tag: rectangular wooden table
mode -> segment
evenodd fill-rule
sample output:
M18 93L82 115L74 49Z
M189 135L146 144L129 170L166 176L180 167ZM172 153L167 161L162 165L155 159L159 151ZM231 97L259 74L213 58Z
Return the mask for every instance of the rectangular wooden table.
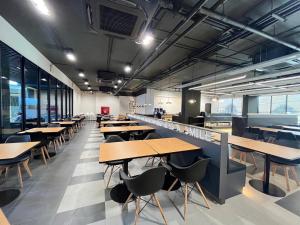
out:
M73 121L53 121L55 122L50 122L53 123L63 125L73 125L77 122Z
M33 132L42 132L47 134L52 133L59 133L61 132L66 128L62 127L37 127L39 128L34 128L30 129L20 132L19 133L19 134L23 134Z
M293 160L300 159L300 149L291 148L283 146L265 142L250 139L232 135L228 137L228 143L231 144L248 149L265 154L265 169L264 167L265 181L257 180L252 180L249 182L251 186L260 191L266 194L271 195L277 197L281 197L285 196L285 192L273 184L271 184L269 180L270 178L270 157L273 156L279 157L288 160ZM220 135L215 135L214 139L220 141Z
M100 130L101 133L118 132L126 132L139 131L154 130L156 129L150 126L117 126L115 127L101 127Z
M26 142L22 143L4 143L0 144L0 160L12 159L17 157L21 155L35 146L39 144L39 142Z
M153 148L158 154L162 155L174 153L190 151L198 150L202 147L196 146L180 139L176 138L161 138L159 139L154 139L144 140L144 142L145 142Z
M260 127L255 127L253 128L258 128L263 131L265 132L269 132L273 133L282 132L291 133L298 137L300 137L300 133L299 131L289 130L280 129L276 128Z
M138 121L133 121L129 120L131 121L101 121L101 124L105 125L110 124L132 124L133 123L138 124Z
M0 210L0 225L10 225L10 224L6 217L1 209Z

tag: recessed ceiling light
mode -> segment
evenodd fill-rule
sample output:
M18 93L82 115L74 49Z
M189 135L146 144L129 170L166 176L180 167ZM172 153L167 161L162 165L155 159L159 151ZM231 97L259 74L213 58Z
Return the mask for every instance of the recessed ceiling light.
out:
M150 33L146 33L148 34L145 34L142 40L141 44L146 47L150 46L153 42L154 40L154 38L152 34Z
M79 77L85 77L85 76L84 72L79 72L78 76L79 74Z
M47 82L47 79L46 78L42 78L41 81Z
M69 61L74 62L76 61L76 57L73 52L72 50L69 50L65 52L66 57Z
M91 88L92 87L88 86L88 90L91 90Z
M85 81L84 84L87 85L90 83L87 81Z
M133 70L132 69L131 65L127 65L124 67L124 71L127 73L129 73Z
M122 82L121 78L120 80L119 78L117 81L118 84L121 84Z
M9 79L7 77L3 76L0 77L3 79Z
M114 88L117 89L119 87L116 85L114 85Z
M50 15L50 12L47 6L44 1L45 0L31 0L32 3L37 10L42 14L48 16Z

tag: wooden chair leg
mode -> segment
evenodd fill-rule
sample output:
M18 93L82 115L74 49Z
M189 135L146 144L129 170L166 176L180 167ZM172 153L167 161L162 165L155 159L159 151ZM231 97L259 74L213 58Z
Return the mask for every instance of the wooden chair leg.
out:
M289 178L288 169L289 168L285 166L284 168L286 183L287 187L287 191L290 191Z
M29 161L29 159L28 159L23 162L23 166L30 177L32 177L32 174L30 169L28 165Z
M176 178L174 182L172 184L167 191L169 193L177 182L178 182L178 178Z
M185 184L185 188L184 192L185 196L184 209L184 220L186 221L187 206L188 194L188 186L186 182Z
M292 168L291 166L291 170L297 184L297 186L300 186L300 184L297 173L296 168L294 165Z
M243 154L244 153L240 152L240 162L242 162Z
M109 166L108 164L104 172L103 176L105 176L106 173L109 167Z
M133 194L131 192L130 194L126 200L122 208L123 209L125 209L127 206Z
M210 209L210 207L205 195L204 194L198 182L196 182L196 185L204 200L208 209Z
M136 205L135 218L135 223L134 224L136 225L137 224L138 216L139 218L140 204L140 197L137 197L136 201Z
M232 159L236 158L236 156L238 152L237 150L233 150L232 148L232 153L231 157Z
M9 168L9 166L5 168L5 178L8 176Z
M112 166L111 170L108 181L106 188L108 188L110 182L113 172L114 166Z
M47 147L44 146L43 148L46 156L47 156L48 160L49 159L51 158L48 151Z
M47 164L47 163L44 151L43 146L40 150L42 158L43 161L46 166Z
M17 165L18 177L21 189L22 187L23 189L23 185L22 176L20 164Z
M167 225L167 222L164 214L160 204L159 200L156 196L155 194L151 195L153 196L155 200L157 205L158 205L160 212L166 225Z
M277 165L275 164L273 164L272 171L272 176L274 176L277 170Z
M251 157L252 157L253 163L255 167L256 169L257 167L257 166L255 158L253 153L250 153Z

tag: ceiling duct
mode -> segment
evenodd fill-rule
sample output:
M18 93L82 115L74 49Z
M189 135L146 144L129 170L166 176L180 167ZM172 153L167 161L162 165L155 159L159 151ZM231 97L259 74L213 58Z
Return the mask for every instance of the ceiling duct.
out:
M109 71L104 71L101 70L97 71L97 81L100 83L113 83L111 82L115 80L117 76L116 73Z

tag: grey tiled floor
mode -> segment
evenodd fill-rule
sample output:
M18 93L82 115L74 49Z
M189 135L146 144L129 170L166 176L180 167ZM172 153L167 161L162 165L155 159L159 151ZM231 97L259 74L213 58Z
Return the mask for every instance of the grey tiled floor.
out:
M30 165L34 176L30 179L24 172L24 187L18 199L3 208L12 225L112 225L133 224L135 204L131 202L126 210L122 210L122 206L110 199L109 191L114 185L119 183L118 172L113 175L109 188L106 189L107 175L103 177L105 166L98 163L98 147L103 138L94 124L87 122L86 126L77 133L71 141L60 148L58 153L49 163L46 168L39 160L33 160ZM215 225L226 224L231 225L250 224L265 225L300 224L300 217L284 209L275 203L278 199L258 193L247 184L244 190L243 194L227 200L223 206L210 201L211 209L205 208L203 200L199 194L193 191L188 206L188 217L186 222L182 219L183 205L183 195L179 192L173 192L168 195L163 190L157 194L159 198L169 225L192 224ZM157 207L148 205L141 213L138 224L164 224ZM144 166L146 158L130 161L129 168L131 175L138 174L145 170ZM0 189L17 188L18 184L16 176L16 171L12 169L6 182L0 184ZM261 176L261 168L254 172L249 165L249 177ZM282 188L286 188L280 175L270 178L282 184ZM293 185L291 193L300 189ZM258 158L259 163L263 161Z

